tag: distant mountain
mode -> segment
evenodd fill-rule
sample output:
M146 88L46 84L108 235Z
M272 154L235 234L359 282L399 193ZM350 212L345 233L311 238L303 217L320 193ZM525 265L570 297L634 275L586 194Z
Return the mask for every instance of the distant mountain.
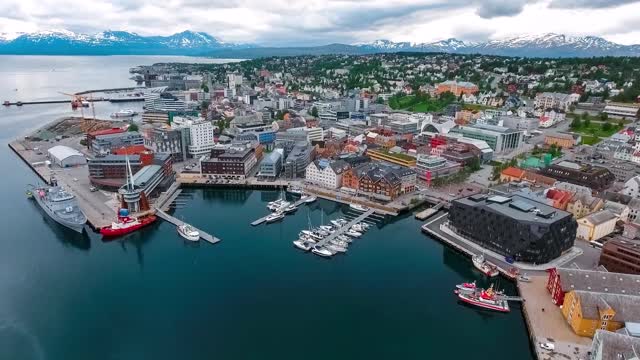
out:
M271 56L323 55L328 54L365 54L391 52L426 52L498 55L532 57L580 57L603 56L640 56L640 45L621 45L593 36L578 37L552 33L540 35L527 35L476 43L466 42L452 38L435 42L424 43L396 42L385 40L378 40L368 43L348 44L331 44L322 46L300 47L260 47L249 44L226 43L204 32L185 31L168 36L142 36L135 33L123 31L106 31L93 35L75 33L67 30L54 30L23 34L10 34L0 33L0 54L84 55L107 55L128 54L151 55L201 55L222 58L237 58L244 59Z
M225 43L206 33L186 31L168 36L142 36L135 33L123 31L106 31L92 35L75 33L67 30L51 30L13 36L9 34L0 34L0 54L33 54L56 55L107 55L130 54L175 55L195 55L220 49L249 48L253 45Z

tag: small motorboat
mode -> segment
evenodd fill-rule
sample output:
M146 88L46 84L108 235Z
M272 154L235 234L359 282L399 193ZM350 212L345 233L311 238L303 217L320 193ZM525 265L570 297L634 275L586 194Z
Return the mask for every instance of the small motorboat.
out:
M364 205L351 203L349 206L352 209L357 211L364 212L369 211L369 208L365 206Z
M518 277L518 281L525 282L531 282L531 280L529 276L525 273L523 273Z
M476 282L474 281L470 283L466 283L458 284L457 283L456 288L461 291L466 291L473 292L477 290Z
M306 203L312 203L316 201L317 199L317 197L313 195L303 195L301 199L302 200Z
M334 253L331 251L323 247L314 246L312 249L312 253L324 257L329 257L333 256Z
M309 251L311 248L311 243L308 242L301 239L293 241L294 246L304 251Z
M295 212L299 209L293 204L290 204L282 209L282 211L286 214L290 214Z
M138 113L130 109L123 109L121 110L120 110L111 114L111 117L114 118L129 118L134 116Z
M200 233L196 230L191 225L184 223L181 225L177 226L177 230L178 234L187 240L192 241L199 241L200 237Z
M358 232L352 230L348 230L345 234L352 237L357 238L361 236L362 236L362 234Z
M347 252L347 248L342 247L334 244L330 244L326 246L328 249L333 251L343 253Z
M266 217L265 220L267 223L271 223L276 222L281 220L285 217L284 213L280 212L274 212Z

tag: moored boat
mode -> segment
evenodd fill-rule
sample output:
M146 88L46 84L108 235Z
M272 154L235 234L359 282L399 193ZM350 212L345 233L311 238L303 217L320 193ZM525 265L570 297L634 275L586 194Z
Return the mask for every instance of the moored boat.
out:
M309 251L311 248L312 244L309 242L300 239L298 240L293 241L294 246L304 251Z
M314 246L312 249L312 253L313 253L319 256L325 257L329 257L333 256L334 253L323 247Z
M149 215L139 218L131 217L126 209L121 209L119 212L117 221L112 223L110 226L100 229L100 233L105 237L115 237L125 235L151 224L156 221L156 215Z
M509 312L510 310L507 300L503 299L497 295L493 289L493 285L489 289L478 292L470 292L460 291L456 290L457 295L459 299L466 303L479 307L491 310L502 312Z
M120 110L111 114L111 117L114 118L129 118L134 116L138 113L130 109L123 109L121 110Z
M474 281L470 283L466 283L458 284L457 283L456 288L461 291L474 292L477 290L476 282Z
M274 212L266 217L265 220L267 223L271 223L282 220L285 216L284 213L280 212Z
M352 203L348 206L352 209L357 211L364 212L369 211L369 208L363 205L359 204Z
M304 195L300 198L306 203L312 203L316 201L317 199L317 197L313 195Z
M484 274L489 277L494 277L500 274L499 273L497 266L485 260L484 255L480 254L478 255L474 255L472 258L473 265Z
M51 218L58 223L77 232L82 233L87 219L85 215L79 207L76 197L57 185L56 179L51 179L52 186L35 187L28 192L42 210Z
M199 241L200 237L200 233L194 228L191 225L184 223L181 225L177 226L177 231L179 235L186 239L190 241Z

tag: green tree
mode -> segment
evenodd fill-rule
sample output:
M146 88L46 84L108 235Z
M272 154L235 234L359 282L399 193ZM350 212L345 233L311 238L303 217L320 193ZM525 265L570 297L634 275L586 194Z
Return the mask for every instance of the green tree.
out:
M591 123L591 121L589 117L587 116L588 117L583 117L584 119L583 123L585 127L589 128Z
M576 116L571 123L570 126L573 129L577 129L581 128L582 124L582 122L579 117Z
M138 125L132 122L130 123L129 124L128 131L133 132L138 131L139 128Z
M318 117L318 110L316 106L313 106L311 110L311 115L314 117Z
M203 82L202 87L202 88L205 93L209 93L209 87L205 84Z
M602 123L601 127L603 131L607 132L611 130L612 128L612 127L611 123L607 122L603 122L605 123Z
M602 121L607 121L608 119L608 114L604 112L601 112L599 116Z
M587 112L583 112L581 115L581 117L583 120L587 120L589 117L588 113Z

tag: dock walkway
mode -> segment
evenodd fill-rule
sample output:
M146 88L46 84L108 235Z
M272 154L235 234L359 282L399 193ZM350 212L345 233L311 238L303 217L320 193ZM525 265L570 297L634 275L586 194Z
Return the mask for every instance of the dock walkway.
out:
M184 224L184 222L168 214L162 210L156 207L156 215L164 220L169 222L177 226ZM210 243L214 244L222 240L202 230L198 229L194 227L194 229L198 231L202 239Z
M272 214L270 214L256 220L251 223L252 226L256 226L261 224L265 222L267 217ZM297 201L292 204L297 207L304 203L305 203L305 201L300 199L300 200Z
M436 205L430 208L424 210L415 214L415 218L416 218L423 221L429 218L435 214L443 207L445 203L441 202Z
M344 226L341 227L334 232L328 236L319 241L315 246L321 247L337 237L337 236L341 235L350 229L354 225L362 221L371 215L376 211L371 209L361 214L349 222Z

